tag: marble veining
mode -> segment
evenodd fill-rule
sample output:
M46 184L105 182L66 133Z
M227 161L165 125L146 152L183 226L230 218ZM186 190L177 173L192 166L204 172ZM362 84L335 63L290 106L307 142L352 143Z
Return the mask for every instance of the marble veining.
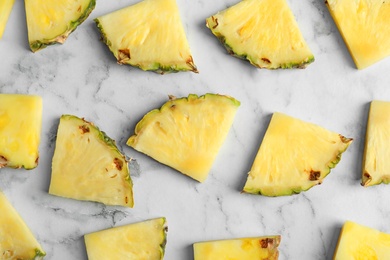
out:
M206 1L202 0L192 1L177 0L195 63L200 73L181 73L161 75L118 64L102 42L92 19L138 1L133 0L99 1L91 15L61 46L51 46L34 54L28 48L23 1L16 2L3 37L0 41L0 92L42 95L44 107L39 166L33 170L0 169L0 187L37 237L48 254L46 259L61 260L87 260L83 237L85 233L162 216L167 218L169 228L165 259L174 260L193 259L192 243L207 240L281 234L280 259L298 260L327 260L332 258L342 224L349 219L389 233L390 206L387 200L390 194L390 187L385 185L365 189L359 185L366 123L369 104L373 99L390 100L390 58L361 71L356 69L345 45L323 1L317 0L305 1L287 0L315 57L315 62L303 70L258 70L246 62L230 56L205 25L205 18L236 3L232 0ZM242 101L233 126L214 164L207 180L201 184L175 171L132 149L126 145L127 138L133 134L135 125L145 113L162 105L171 94L180 97L193 93L201 95L208 92L226 94ZM355 139L338 165L321 184L299 195L271 198L241 193L247 175L272 115L276 110L316 124ZM48 194L57 127L61 114L74 114L93 122L110 136L131 161L130 168L134 185L135 207L130 209L56 197Z

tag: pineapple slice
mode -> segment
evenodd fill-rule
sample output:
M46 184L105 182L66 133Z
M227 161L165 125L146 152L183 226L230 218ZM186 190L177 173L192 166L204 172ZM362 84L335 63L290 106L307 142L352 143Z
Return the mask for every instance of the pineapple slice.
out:
M377 230L367 227L361 225L350 221L348 221L343 225L334 256L333 260L366 260L387 259L390 255L390 234L383 233Z
M167 240L167 226L165 217L150 220L109 229L88 234L84 236L88 257L89 260L109 260L114 259L118 260L122 259L143 260L159 260L163 259Z
M341 34L358 69L363 69L390 55L390 0L330 0L326 0L326 4Z
M280 113L275 113L272 118L257 155L250 171L244 188L244 192L269 196L278 196L289 195L310 189L313 186L321 183L324 178L330 173L330 169L335 167L341 159L341 155L349 146L352 140L341 135L327 130L319 126L296 119Z
M38 166L40 137L42 121L42 101L41 97L37 96L13 94L0 94L0 168L4 167L32 169Z
M46 254L25 223L17 212L9 202L4 194L0 191L0 210L1 214L0 221L0 259L5 260L23 259L30 260L41 260Z
M63 0L59 1L51 0L25 0L25 4L28 33L29 44L32 51L35 52L53 44L59 43L63 44L68 37L89 15L95 7L96 1L94 0Z
M0 0L0 39L1 39L3 34L10 14L15 1L16 0Z
M155 109L146 114L142 120L138 123L135 129L135 134L128 139L127 144L137 150L148 155L156 160L173 168L201 182L206 179L218 152L226 137L233 122L238 106L239 108L240 102L231 97L215 94L207 94L199 97L191 93L187 98L172 98L159 109Z
M116 58L119 64L127 64L138 67L143 70L148 70L155 71L162 74L167 72L188 71L198 72L193 60L181 20L176 0L145 0L141 2L95 19L96 24L101 32L103 41L109 48Z
M230 54L249 61L253 65L260 68L274 69L283 68L304 68L314 61L314 57L306 43L300 31L297 23L286 1L287 0L244 0L237 4L206 19L206 25L212 32L225 46Z
M382 183L390 184L390 163L388 159L390 158L390 102L378 101L372 101L370 108L368 123L367 127L365 149L363 161L362 186L370 186Z
M133 207L133 202L132 183L128 167L128 162L115 145L115 141L111 139L94 125L86 120L70 115L63 115L60 120L57 136L56 145L52 163L52 176L49 191L50 194L74 199L100 202L109 205L117 205Z
M279 255L278 247L280 243L281 237L279 236L267 236L263 237L246 238L227 240L204 242L194 243L194 260L223 260L227 259L232 260L277 260Z

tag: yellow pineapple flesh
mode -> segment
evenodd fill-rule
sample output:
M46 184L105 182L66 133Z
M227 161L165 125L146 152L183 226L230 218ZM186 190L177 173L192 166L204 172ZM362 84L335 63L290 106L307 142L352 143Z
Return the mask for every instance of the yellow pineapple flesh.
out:
M191 93L187 98L173 98L158 109L153 110L146 114L143 118L137 125L135 129L135 134L128 139L127 144L135 149L148 155L158 161L173 168L190 177L201 182L205 181L215 159L228 133L240 103L232 97L215 94L207 94L199 97Z
M248 193L259 194L269 196L278 196L289 195L310 189L313 186L321 183L326 176L330 173L330 169L336 166L341 159L341 155L348 147L352 141L351 139L330 131L314 124L297 119L281 113L274 113L270 123L250 171L243 191Z
M363 161L362 184L364 186L370 186L382 183L390 184L390 164L389 160L390 156L390 102L380 101L373 101L370 106L370 109L367 127L366 136L365 149Z
M285 0L243 0L237 4L226 9L206 19L206 25L212 32L225 46L230 54L249 61L253 65L260 68L274 69L281 68L303 68L314 61L314 57L306 43L290 8Z
M127 64L138 67L143 70L149 70L161 73L184 71L190 71L197 72L190 50L183 26L181 20L178 7L175 0L145 0L138 3L95 19L97 26L101 32L103 40L109 48L116 58L119 64Z
M31 50L35 52L53 44L60 43L64 43L68 37L89 15L95 7L95 0L63 0L59 1L53 0L25 0L26 17L27 21L28 34L28 38Z
M194 260L227 260L225 259L234 260L277 260L279 256L279 252L278 247L281 240L281 236L266 236L262 237L244 238L237 239L214 241L194 243Z
M38 96L14 94L0 94L0 168L4 167L32 169L38 166L40 137L42 124L42 99Z
M0 260L16 260L20 259L25 260L41 260L46 254L26 224L1 191L0 194L0 210L1 214L0 219Z
M16 0L1 0L0 3L0 39L1 39L5 30L6 25L10 14L15 1Z
M107 205L119 205L129 207L133 207L133 200L132 183L128 166L128 162L124 156L118 149L114 141L92 123L72 115L63 115L60 120L57 135L56 145L52 163L52 174L49 193L55 195L80 200L94 201L103 203Z
M390 55L390 0L326 0L326 4L341 34L358 69L363 69L377 62Z
M88 257L89 260L118 259L145 260L160 260L164 258L165 248L167 241L167 224L165 218L158 218L141 222L112 228L88 234L84 236Z
M343 225L336 249L334 255L333 260L373 260L388 259L390 255L390 234L383 233L378 230L355 223L351 221L347 221Z

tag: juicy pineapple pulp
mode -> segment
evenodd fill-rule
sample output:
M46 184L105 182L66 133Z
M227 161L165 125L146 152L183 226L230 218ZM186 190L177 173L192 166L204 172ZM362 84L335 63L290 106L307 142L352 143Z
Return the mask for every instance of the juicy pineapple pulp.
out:
M39 156L39 149L42 119L42 99L38 96L11 94L0 94L0 168L5 166L15 168L23 167L26 169L31 169L37 167Z
M362 69L367 67L390 55L390 0L327 0L326 3L331 14L347 46L358 69Z
M194 260L244 260L242 259L251 260L277 260L279 255L278 247L281 240L281 236L269 236L265 237L245 238L227 240L214 241L194 243Z
M165 217L150 220L109 229L88 234L84 236L88 257L89 260L109 260L113 259L118 260L126 259L137 260L159 260L163 259L167 237L167 226Z
M3 34L10 14L15 1L16 0L0 0L0 39L1 39Z
M0 191L0 210L1 214L0 221L0 260L14 260L18 259L25 260L41 260L46 254L25 223L20 216L9 202L4 194Z
M64 43L68 36L87 18L94 8L96 3L95 0L63 0L59 1L53 0L25 0L26 15L28 31L28 37L31 50L34 52L53 44L58 43Z
M390 154L390 102L378 101L374 101L371 103L367 127L365 149L363 161L362 186L370 186L382 183L390 183L390 160L389 162Z
M125 158L117 148L114 141L96 127L92 123L71 115L62 115L57 134L56 146L52 163L52 174L49 193L54 195L81 200L95 201L110 205L118 205L132 207L133 205L132 183L129 172L127 160Z
M333 260L374 260L389 259L390 253L390 234L383 233L378 230L367 227L350 221L348 221L343 225L334 256Z
M206 20L206 24L211 30L221 41L229 51L229 53L244 59L248 59L250 63L257 67L270 69L298 67L303 68L308 64L314 61L314 57L306 43L300 31L297 23L286 1L287 0L244 0L239 3L229 8L210 17Z
M127 144L135 149L148 155L156 160L173 168L201 182L205 180L233 122L238 107L240 102L231 97L214 94L208 94L199 97L192 94L186 98L172 99L163 105L160 109L156 109L149 112L144 117L137 125L135 129L135 134L128 139Z
M321 183L324 178L329 174L331 168L335 167L341 158L341 154L347 149L352 140L313 124L302 121L280 113L275 113L272 118L249 174L244 188L244 192L273 196L289 195L310 189L313 186Z
M145 0L136 4L109 14L96 18L95 21L102 34L102 38L116 58L119 64L127 64L138 67L143 70L152 70L160 73L182 71L190 71L197 72L190 50L180 16L176 0Z

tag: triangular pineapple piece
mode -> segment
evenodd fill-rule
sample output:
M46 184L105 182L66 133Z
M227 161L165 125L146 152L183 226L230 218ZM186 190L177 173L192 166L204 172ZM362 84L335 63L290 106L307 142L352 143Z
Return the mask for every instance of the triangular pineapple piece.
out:
M145 0L136 4L106 15L99 17L95 19L97 26L101 32L103 41L109 48L116 58L119 64L127 64L138 67L143 70L149 70L161 73L183 71L190 71L197 72L190 50L180 16L178 7L175 0Z
M0 168L4 167L32 169L38 165L39 155L39 149L42 120L42 99L38 96L14 94L0 94Z
M24 0L25 4L28 33L29 44L32 51L35 52L50 45L58 43L64 43L68 37L89 15L95 7L96 1L94 0L63 0L59 1L55 0Z
M122 259L141 260L160 260L164 258L165 248L167 241L167 225L165 217L155 219L113 228L88 234L84 236L88 257L89 260L93 260L114 259L118 260Z
M363 69L390 55L390 0L330 0L325 1L325 2L341 34L358 69Z
M57 135L56 145L52 163L52 174L49 193L54 195L81 200L95 201L103 203L107 205L117 205L133 207L133 202L132 183L126 158L117 148L115 142L93 124L83 119L70 115L63 115L60 120Z
M390 234L383 233L378 230L371 228L349 221L347 221L343 226L338 242L333 259L336 260L360 259L364 260L385 259L389 259L390 253Z
M364 157L363 162L362 185L365 186L370 186L382 183L390 184L390 160L389 162L390 154L390 102L380 101L374 101L371 103L367 127Z
M4 260L23 259L31 259L38 260L42 259L46 254L26 224L14 208L9 202L4 194L0 191L0 210L1 214L0 219L0 259Z
M276 196L289 195L310 189L313 186L321 183L324 178L330 173L331 168L335 167L341 159L341 155L349 146L352 140L341 135L327 130L319 126L279 113L274 113L249 174L244 188L244 192L269 196Z
M0 39L1 39L5 29L8 19L15 1L16 0L1 0L0 3Z
M230 54L249 61L253 65L260 68L274 69L283 68L304 68L310 63L314 61L314 57L306 43L300 31L297 23L286 1L287 0L242 0L241 2L206 19L206 25L212 32L224 45Z
M215 94L207 94L199 97L191 93L187 98L172 99L164 104L160 109L155 109L146 114L143 118L137 125L135 129L135 134L128 139L127 144L137 150L148 155L156 160L173 168L201 182L205 180L220 149L228 133L231 126L240 102L231 97Z
M234 260L277 260L279 255L278 247L282 238L278 236L270 236L247 238L204 242L194 243L194 260L227 260L225 259Z

